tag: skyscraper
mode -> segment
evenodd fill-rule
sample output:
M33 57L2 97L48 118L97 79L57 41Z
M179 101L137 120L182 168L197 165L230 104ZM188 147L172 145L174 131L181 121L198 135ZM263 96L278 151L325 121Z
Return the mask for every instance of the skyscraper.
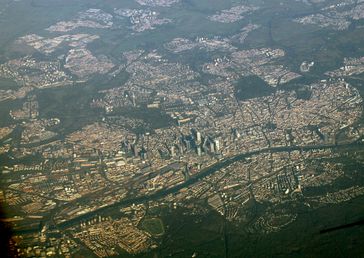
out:
M197 150L197 155L200 156L202 155L202 151L200 146L197 146L196 152Z
M173 158L175 155L175 147L173 144L170 149L170 154Z
M216 139L214 140L215 146L215 150L217 153L220 149L220 143L218 139Z
M196 142L200 143L201 141L201 133L198 131L196 131Z
M213 153L215 152L215 149L214 142L210 142L210 147L209 145L210 149L210 152Z

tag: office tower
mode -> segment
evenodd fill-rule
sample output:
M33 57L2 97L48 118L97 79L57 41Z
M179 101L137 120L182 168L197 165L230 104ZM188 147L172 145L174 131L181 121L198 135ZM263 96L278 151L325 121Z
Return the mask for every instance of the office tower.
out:
M215 152L215 149L214 142L210 142L210 152L213 153Z
M197 155L200 156L202 155L202 151L200 146L197 146Z
M217 153L220 149L220 143L218 139L215 139L214 144L215 142L215 150Z
M184 149L182 144L177 145L179 146L179 154L182 155L184 154Z
M140 152L140 155L141 159L146 160L147 158L147 152L145 148L143 147Z
M173 158L175 155L175 147L173 144L170 149L170 154Z
M132 146L131 144L131 149L133 153L134 157L137 157L139 153L137 146L134 144Z
M196 133L196 141L200 143L201 141L201 134L198 130Z
M185 140L185 143L187 151L189 151L191 148L191 141L189 140Z

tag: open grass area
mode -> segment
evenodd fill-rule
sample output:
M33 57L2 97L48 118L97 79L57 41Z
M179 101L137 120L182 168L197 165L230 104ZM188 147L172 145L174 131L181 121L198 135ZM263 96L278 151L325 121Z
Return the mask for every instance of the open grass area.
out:
M141 223L142 228L154 236L160 236L164 234L165 232L162 220L158 218L147 218L149 219L144 219Z

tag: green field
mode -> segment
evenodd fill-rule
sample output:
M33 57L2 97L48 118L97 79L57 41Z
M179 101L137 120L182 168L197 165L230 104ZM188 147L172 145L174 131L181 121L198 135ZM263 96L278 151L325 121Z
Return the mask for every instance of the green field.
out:
M149 219L144 219L141 223L142 228L154 236L160 236L164 234L165 232L162 220L158 218L147 218Z

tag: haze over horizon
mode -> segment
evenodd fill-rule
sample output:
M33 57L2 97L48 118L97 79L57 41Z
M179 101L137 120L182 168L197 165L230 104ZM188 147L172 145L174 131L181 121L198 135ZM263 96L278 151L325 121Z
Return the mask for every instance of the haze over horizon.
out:
M1 250L7 250L7 257L217 257L364 257L364 187L363 108L364 80L364 0L358 0L123 0L0 0L0 212Z

